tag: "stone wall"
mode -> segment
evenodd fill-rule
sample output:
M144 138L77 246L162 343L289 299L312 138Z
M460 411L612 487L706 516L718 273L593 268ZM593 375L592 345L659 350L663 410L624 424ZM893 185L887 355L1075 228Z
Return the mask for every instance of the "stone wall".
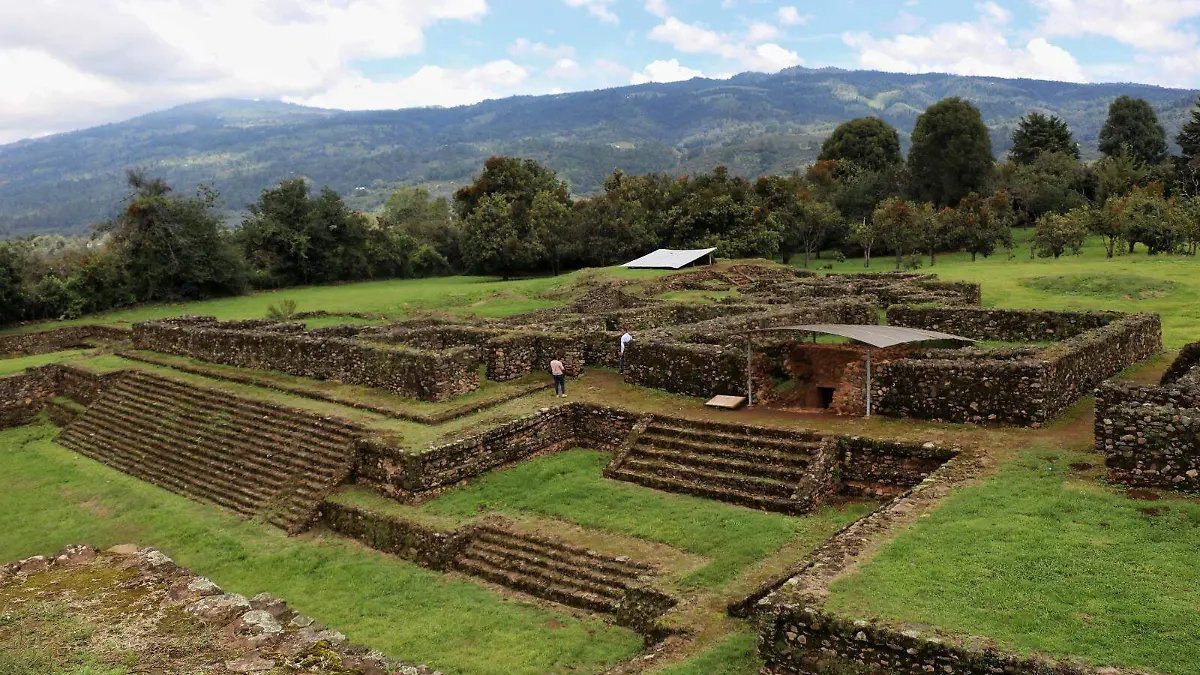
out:
M132 336L129 329L96 325L79 325L40 331L0 335L0 355L33 355L91 346L98 341L126 341Z
M411 495L454 484L538 453L558 451L581 445L602 450L616 448L635 424L636 416L619 410L572 402L513 420L472 436L424 450L402 449L388 439L366 438L359 441L354 480L389 495Z
M54 395L55 386L52 374L40 369L35 369L19 374L0 378L0 428L16 426L32 421L45 406L47 401Z
M1001 652L988 644L952 641L941 636L896 628L877 621L856 620L840 617L804 605L781 605L760 619L759 653L765 660L764 675L833 675L877 673L891 675L998 675L1088 675L1097 672L1082 666Z
M1073 312L1042 310L1024 310L971 308L923 307L895 305L888 307L887 318L889 325L938 331L975 339L1014 342L1034 342L1063 340L1104 326L1125 316L1117 312Z
M283 333L241 329L242 325L256 326L255 322L219 323L201 320L154 321L136 324L133 331L134 343L137 348L245 368L276 371L301 376L385 389L406 397L432 401L444 401L478 389L478 351L468 346L440 352L376 345L345 338L329 338L289 332Z
M1166 488L1189 492L1200 492L1200 342L1186 346L1162 379L1163 385L1152 386L1113 382L1103 383L1097 392L1094 435L1096 451L1105 454L1110 481L1136 487Z
M956 455L956 451L930 443L922 444L896 442L853 436L839 436L836 440L840 458L840 478L844 490L854 494L864 494L875 496L899 493L920 483Z
M321 507L321 522L334 531L357 540L376 550L392 554L423 566L442 571L451 569L453 562L469 541L471 533L458 530L445 531L405 519L384 517L365 508L327 501Z
M56 394L73 400L83 405L91 405L122 376L123 371L116 371L108 373L99 373L66 365L53 364L42 367L54 378L55 390Z
M1080 398L1089 394L1099 383L1161 349L1161 325L1156 314L1106 317L1104 324L1039 351L1035 356L1006 359L987 358L987 354L968 354L961 358L906 358L879 362L873 369L873 401L879 414L959 422L987 422L1039 426L1059 415ZM1087 313L1075 326L1099 319ZM1057 324L1061 331L1072 322L1068 318ZM937 353L949 355L955 352L942 350Z
M702 344L681 344L653 341L635 341L627 347L625 355L625 382L684 395L708 397L719 395L745 395L747 383L747 355L745 349Z
M874 306L861 299L848 298L773 309L696 323L680 327L669 332L671 339L687 343L720 344L739 344L744 346L748 331L773 327L818 323L872 325L878 323Z
M545 372L548 376L550 361L557 358L563 362L566 375L573 377L579 376L587 362L589 342L580 334L548 334L529 331L511 333L491 339L482 347L487 368L487 379L494 381L508 381L520 378L534 372Z

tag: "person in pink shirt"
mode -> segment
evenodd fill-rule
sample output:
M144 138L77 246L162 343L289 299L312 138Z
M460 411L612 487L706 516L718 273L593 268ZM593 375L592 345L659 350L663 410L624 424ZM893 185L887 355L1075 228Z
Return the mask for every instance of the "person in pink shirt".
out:
M554 384L555 392L556 397L566 397L565 374L564 364L557 357L550 362L550 368Z

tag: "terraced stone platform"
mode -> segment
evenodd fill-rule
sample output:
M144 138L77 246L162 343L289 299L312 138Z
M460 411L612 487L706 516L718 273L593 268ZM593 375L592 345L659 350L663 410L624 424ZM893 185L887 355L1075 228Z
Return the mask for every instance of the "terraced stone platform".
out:
M805 513L817 507L827 495L837 490L834 472L838 459L835 444L814 433L654 417L645 427L605 470L606 477L636 483L659 490L690 494L761 509L786 513Z
M58 443L134 476L191 498L214 503L249 516L259 516L293 534L308 527L324 497L347 477L353 465L355 440L362 432L348 424L138 371L129 371L60 433Z
M588 610L616 615L627 590L645 582L653 571L651 565L591 551L558 540L483 524L475 530L474 537L455 561L455 567L465 572L537 597Z

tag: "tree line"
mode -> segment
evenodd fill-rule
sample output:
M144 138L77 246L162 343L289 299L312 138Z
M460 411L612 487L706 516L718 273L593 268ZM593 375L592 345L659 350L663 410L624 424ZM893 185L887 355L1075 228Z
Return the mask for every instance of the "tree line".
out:
M205 186L188 195L136 169L128 174L129 193L118 217L97 227L93 238L34 237L0 242L0 323L75 316L139 303L187 300L243 293L249 289L464 273L508 277L622 263L656 248L717 248L717 256L801 259L806 267L825 252L862 256L868 268L876 255L893 255L896 267L935 264L939 252L962 251L985 257L1012 246L1012 227L1035 227L1030 254L1056 257L1077 252L1088 235L1102 236L1110 257L1145 247L1148 252L1196 254L1200 238L1200 105L1177 137L1181 155L1170 157L1164 130L1148 102L1123 96L1112 103L1100 137L1101 160L1085 165L1068 125L1057 117L1031 111L1016 125L1007 162L995 162L989 132L977 108L959 97L937 102L917 119L908 156L903 156L897 130L873 116L841 123L825 141L817 162L802 171L751 180L733 175L723 167L695 176L611 173L599 195L574 200L565 181L536 161L510 157L489 158L476 179L447 199L418 188L398 189L377 213L354 212L333 189L314 191L303 177L264 191L238 226L227 228L216 209L217 195Z

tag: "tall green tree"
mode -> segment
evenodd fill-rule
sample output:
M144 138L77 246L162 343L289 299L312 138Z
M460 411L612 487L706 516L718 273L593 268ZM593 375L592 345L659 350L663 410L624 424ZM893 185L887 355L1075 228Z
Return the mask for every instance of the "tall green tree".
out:
M1040 219L1036 225L1034 242L1039 256L1058 258L1065 254L1078 254L1088 234L1088 228L1085 216L1080 209L1064 214L1049 214Z
M460 234L458 222L448 200L444 196L433 197L424 187L404 187L395 191L384 204L380 218L387 228L401 231L413 239L419 246L428 244L452 265L460 265L459 240Z
M249 214L234 233L252 270L252 281L257 286L276 287L360 279L369 277L370 265L367 255L367 222L362 216L351 211L336 192L327 187L313 197L305 178L282 181L278 187L263 191L258 202L248 207Z
M976 261L978 254L989 258L999 246L1012 247L1012 228L1015 222L1015 215L1009 195L1002 190L987 197L972 193L962 200L957 209L958 216L955 236L958 246L970 253L972 261Z
M17 322L24 318L28 301L23 286L20 270L19 252L8 242L0 242L0 325L5 325Z
M530 213L530 228L535 237L541 242L552 273L556 276L560 273L563 259L571 248L570 231L569 233L571 211L569 207L560 201L552 192L541 192L536 195Z
M561 181L553 171L530 159L494 156L487 160L481 173L472 183L458 190L454 196L455 208L460 219L466 220L487 196L504 196L512 207L512 215L519 220L526 220L537 194L544 192L550 193L566 206L570 206L569 190L565 182Z
M1009 153L1011 160L1018 164L1031 164L1043 153L1049 152L1067 156L1079 160L1080 152L1067 123L1059 117L1035 112L1031 112L1020 120L1012 135L1013 146Z
M1176 167L1180 177L1180 185L1183 192L1190 196L1200 196L1200 101L1191 111L1191 119L1184 124L1176 137L1176 141L1181 149L1181 154L1176 163Z
M912 145L908 158L908 165L911 191L918 200L931 202L938 206L952 206L969 193L984 191L988 185L994 161L989 133L978 109L966 100L955 97L943 100L931 106L918 118L912 136Z
M1040 152L1030 163L1011 165L1006 182L1016 207L1020 211L1024 222L1032 223L1047 213L1064 213L1085 203L1089 192L1092 188L1087 169L1075 156L1055 151Z
M128 275L133 296L140 302L170 301L236 294L245 291L246 281L244 264L215 208L217 194L203 185L190 197L172 194L172 187L160 179L149 177L141 170L130 170L126 176L131 192L121 216L105 228L111 230L111 249Z
M1159 122L1156 114L1150 103L1143 99L1126 96L1120 96L1110 106L1107 120L1101 130L1099 138L1099 149L1105 155L1111 157L1126 151L1139 166L1147 166L1159 164L1167 157L1167 147L1165 129Z
M895 128L882 119L875 117L864 117L841 123L828 138L823 142L819 160L849 161L864 169L871 171L880 171L902 163L899 135Z
M507 280L519 274L534 270L545 255L545 247L531 228L531 221L526 212L523 218L516 218L516 204L509 196L502 194L489 194L481 198L463 222L462 251L464 263L469 273L485 275L498 275Z

